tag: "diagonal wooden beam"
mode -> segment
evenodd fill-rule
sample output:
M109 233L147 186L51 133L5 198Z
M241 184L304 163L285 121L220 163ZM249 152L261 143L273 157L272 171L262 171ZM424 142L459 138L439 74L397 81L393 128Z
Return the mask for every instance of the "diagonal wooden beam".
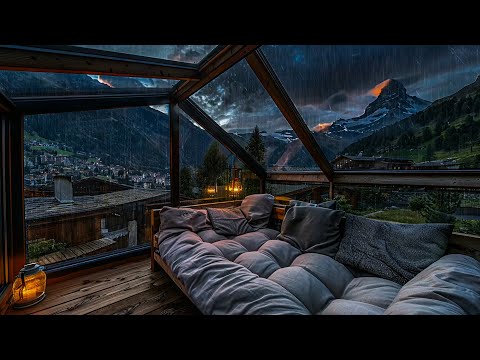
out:
M84 111L97 110L115 108L134 107L143 106L169 104L169 92L147 93L134 94L130 93L122 94L78 95L58 96L21 97L11 99L19 111L29 115L34 114L54 113Z
M15 110L15 106L11 100L4 94L0 90L0 112L11 112Z
M296 108L270 64L260 49L258 49L245 58L250 66L283 115L307 150L321 169L330 182L333 178L333 169L302 117Z
M0 70L30 71L87 74L136 77L173 79L188 80L193 82L200 80L200 73L197 65L134 55L70 46L34 46L0 45Z
M266 170L229 134L208 115L195 103L191 99L187 99L179 103L179 107L202 127L211 135L231 152L261 179L266 179Z
M207 58L199 64L200 76L200 80L196 82L186 81L179 84L174 88L173 97L179 102L184 100L199 90L211 81L244 58L253 51L259 47L259 45L226 45L219 49L215 48L212 52L212 56L207 56Z

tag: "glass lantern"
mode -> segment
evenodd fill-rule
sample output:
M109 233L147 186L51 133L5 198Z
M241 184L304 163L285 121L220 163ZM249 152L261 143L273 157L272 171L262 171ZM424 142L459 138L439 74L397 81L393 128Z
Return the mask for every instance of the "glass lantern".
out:
M26 265L21 269L14 282L13 287L13 308L25 308L37 304L45 298L46 278L45 272L43 271L44 267L35 263L31 263Z

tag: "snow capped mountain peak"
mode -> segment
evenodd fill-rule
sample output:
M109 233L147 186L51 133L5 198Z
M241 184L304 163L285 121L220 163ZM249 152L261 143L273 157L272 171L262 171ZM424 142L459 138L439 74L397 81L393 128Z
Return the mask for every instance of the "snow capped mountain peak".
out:
M414 96L408 95L406 90L402 83L394 79L388 79L376 85L368 93L377 97L376 99L367 106L363 115L349 119L340 119L334 122L329 130L329 134L333 136L338 136L343 138L347 135L350 141L364 137L379 129L397 122L429 106L430 102L418 98Z

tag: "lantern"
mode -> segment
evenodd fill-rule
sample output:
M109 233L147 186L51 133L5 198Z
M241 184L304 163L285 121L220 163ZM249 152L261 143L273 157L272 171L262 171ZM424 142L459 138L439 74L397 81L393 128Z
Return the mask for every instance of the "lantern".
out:
M15 280L13 286L13 308L25 308L37 304L45 298L46 278L45 272L43 271L44 267L34 263L30 263L23 267Z

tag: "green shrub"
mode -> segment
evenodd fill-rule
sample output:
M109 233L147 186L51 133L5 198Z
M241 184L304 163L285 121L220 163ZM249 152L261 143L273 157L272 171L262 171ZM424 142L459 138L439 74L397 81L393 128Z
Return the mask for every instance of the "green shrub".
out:
M454 231L464 233L478 235L480 235L480 221L478 220L457 220L454 227Z
M35 259L46 254L52 253L58 251L66 249L66 244L61 242L57 242L53 239L46 240L41 240L29 243L28 246L28 259Z

